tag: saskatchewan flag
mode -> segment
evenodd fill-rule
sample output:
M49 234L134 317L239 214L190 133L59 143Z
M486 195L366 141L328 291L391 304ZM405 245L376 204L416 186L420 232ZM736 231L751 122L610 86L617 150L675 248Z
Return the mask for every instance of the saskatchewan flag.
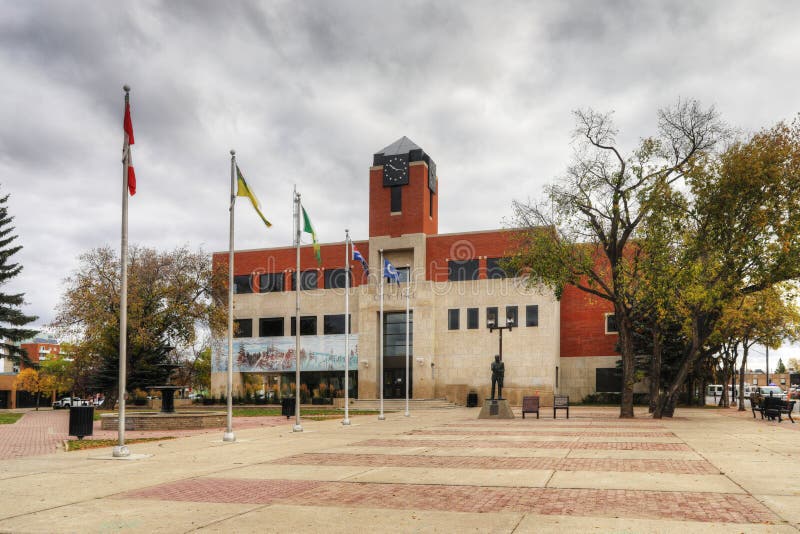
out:
M315 231L307 214L304 208L301 206L304 222L304 226L303 231L307 233L311 234L312 238L314 252L317 260L318 264L321 265L321 255L320 248Z
M256 212L268 228L273 225L265 218L260 209L260 203L246 181L237 165L236 167L238 188L236 196L249 198Z

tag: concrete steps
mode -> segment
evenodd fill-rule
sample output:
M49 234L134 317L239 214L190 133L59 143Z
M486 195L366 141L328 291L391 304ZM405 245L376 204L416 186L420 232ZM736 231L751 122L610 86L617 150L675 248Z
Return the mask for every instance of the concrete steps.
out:
M409 410L444 409L452 409L459 406L450 402L445 399L409 399ZM369 410L380 410L380 399L351 399L350 409ZM384 411L405 411L405 399L384 399Z

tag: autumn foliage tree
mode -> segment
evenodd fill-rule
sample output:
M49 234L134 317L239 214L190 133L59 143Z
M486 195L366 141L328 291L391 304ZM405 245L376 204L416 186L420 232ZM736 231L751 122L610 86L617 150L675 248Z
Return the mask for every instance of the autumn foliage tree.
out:
M159 364L166 363L174 352L191 351L201 332L221 328L224 323L224 310L212 297L213 275L209 256L202 252L192 252L185 248L164 252L142 247L132 247L129 255L128 278L127 382L129 390L142 389L165 383L168 370ZM81 255L79 269L66 280L66 287L53 325L65 336L75 340L74 351L89 377L87 384L92 389L103 391L111 407L116 400L119 362L120 268L116 252L106 246Z
M36 397L36 410L38 411L40 404L40 399L42 395L52 393L54 386L53 378L41 372L34 368L30 367L24 369L15 377L14 384L16 389L28 392Z

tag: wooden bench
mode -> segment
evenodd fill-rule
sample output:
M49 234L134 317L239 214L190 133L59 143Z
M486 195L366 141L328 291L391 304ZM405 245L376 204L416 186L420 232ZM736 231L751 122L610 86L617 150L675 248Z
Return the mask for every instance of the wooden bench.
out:
M783 401L782 399L775 397L764 397L763 411L764 415L771 420L778 419L778 423L782 421L782 415L787 414L791 422L794 423L791 413L795 405L795 401Z
M553 412L553 418L556 419L556 414L558 409L566 410L567 419L569 419L569 397L566 395L554 395Z
M539 419L540 397L538 396L524 396L522 400L522 418L524 419L526 413L536 413L537 419Z
M756 412L760 412L762 420L764 417L764 408L762 403L758 399L755 393L750 393L750 402L753 415L754 419L756 416Z

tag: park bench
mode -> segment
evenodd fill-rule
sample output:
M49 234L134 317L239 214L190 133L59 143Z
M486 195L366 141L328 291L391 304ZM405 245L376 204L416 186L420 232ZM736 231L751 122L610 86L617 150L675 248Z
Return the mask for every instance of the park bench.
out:
M782 421L782 415L787 414L791 422L794 423L791 413L795 405L795 401L783 401L782 399L775 397L764 397L763 411L764 415L771 420L778 419L778 423Z
M756 416L756 412L760 412L762 420L764 417L764 407L762 402L760 402L755 393L750 393L750 402L753 415L754 419Z
M524 419L526 413L536 413L537 419L539 419L540 397L538 396L524 396L522 400L522 418Z
M566 395L554 395L553 412L553 418L556 419L556 414L558 409L566 410L567 419L569 419L569 397Z

